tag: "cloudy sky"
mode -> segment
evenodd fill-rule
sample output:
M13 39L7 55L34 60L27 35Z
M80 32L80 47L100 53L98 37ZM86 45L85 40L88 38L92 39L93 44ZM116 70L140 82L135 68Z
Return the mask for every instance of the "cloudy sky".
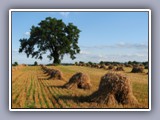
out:
M75 60L71 60L68 55L65 55L61 63L73 63L76 61L83 61L87 62L90 61L94 62L107 61L117 61L121 62L134 61L148 61L148 12L12 12L12 62L16 61L19 63L33 64L35 60L42 64L51 63L45 54L42 61L32 58L27 58L24 53L18 53L20 45L19 39L24 38L28 38L30 34L30 29L32 25L36 26L39 22L47 17L54 17L58 19L62 19L66 24L72 23L78 27L81 31L79 40L78 44L81 50L80 54L77 54Z

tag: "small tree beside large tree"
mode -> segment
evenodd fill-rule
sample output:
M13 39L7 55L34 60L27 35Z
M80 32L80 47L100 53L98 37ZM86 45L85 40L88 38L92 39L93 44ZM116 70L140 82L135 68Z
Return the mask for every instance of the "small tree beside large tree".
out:
M49 54L47 57L51 60L53 60L53 63L56 64L60 64L60 63L63 58L64 54L69 54L71 59L75 59L76 58L75 55L76 54L80 52L80 49L78 45L78 42L80 30L76 26L69 22L67 26L62 20L59 20L55 18L47 17L46 19L41 21L38 25L39 26L33 26L31 27L30 36L27 40L27 38L20 39L20 45L19 52L25 52L28 58L30 56L33 58L39 59L43 59L43 57L42 55L47 53L49 50Z

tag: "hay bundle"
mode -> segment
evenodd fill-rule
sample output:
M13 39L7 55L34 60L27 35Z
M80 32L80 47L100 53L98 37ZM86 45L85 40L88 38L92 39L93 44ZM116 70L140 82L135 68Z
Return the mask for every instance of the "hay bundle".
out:
M104 64L103 63L100 67L100 68L105 69L107 69L106 65Z
M123 66L118 66L116 69L116 71L124 71Z
M41 67L45 72L47 69L47 67L43 65L41 65Z
M126 64L125 67L134 67L130 64Z
M46 74L50 75L51 76L47 79L55 79L64 80L64 79L63 75L61 71L55 69L47 68L46 66L42 65L41 66L43 70L44 70Z
M148 69L148 65L145 65L145 69Z
M96 65L95 67L97 68L100 68L101 66L97 64Z
M116 65L119 66L125 67L125 65L121 63L122 64Z
M91 67L95 68L96 66L96 64L92 64L93 65Z
M142 64L140 64L138 65L145 68L146 67Z
M88 63L86 63L87 68L88 67L90 67L92 66Z
M108 68L108 70L115 70L115 67L113 65L109 65Z
M144 67L140 66L137 66L133 67L133 68L131 72L134 73L143 73L144 71Z
M99 89L94 93L90 96L89 97L90 101L93 102L102 103L100 104L114 105L118 103L121 104L136 104L138 103L136 99L133 95L131 86L128 79L124 76L119 73L111 72L110 72L101 77L101 81L99 87Z
M63 80L64 79L63 75L61 71L52 69L52 70L49 71L50 74L50 78L48 79L56 79Z
M49 75L50 75L56 70L48 68L47 67L46 71L48 74Z
M88 75L81 72L75 74L70 78L69 82L64 85L64 87L68 89L75 88L86 89L90 89L91 85L90 83L90 79Z

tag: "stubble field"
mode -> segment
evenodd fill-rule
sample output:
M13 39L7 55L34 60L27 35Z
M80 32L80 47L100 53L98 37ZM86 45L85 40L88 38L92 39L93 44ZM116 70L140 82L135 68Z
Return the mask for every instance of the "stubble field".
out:
M130 105L124 105L118 104L113 106L109 106L105 104L98 104L93 102L81 101L84 97L86 97L90 95L98 89L100 81L102 76L110 70L99 69L81 66L64 66L60 65L62 66L47 66L48 68L52 68L60 70L63 74L65 79L63 80L53 79L47 80L48 75L44 73L44 72L40 66L24 66L18 69L14 70L13 71L14 67L12 67L11 96L11 102L12 100L11 106L13 109L16 108L58 108L56 109L63 108L148 108L148 98L148 74L145 74L149 71L145 68L145 73L131 73L132 68L128 67L124 67L125 71L120 72L124 74L125 74L129 80L130 80L133 91L134 96L136 97L139 103L139 105L138 106ZM69 79L73 74L74 74L78 72L82 72L87 73L90 77L91 82L92 86L90 90L76 89L67 89L62 87Z

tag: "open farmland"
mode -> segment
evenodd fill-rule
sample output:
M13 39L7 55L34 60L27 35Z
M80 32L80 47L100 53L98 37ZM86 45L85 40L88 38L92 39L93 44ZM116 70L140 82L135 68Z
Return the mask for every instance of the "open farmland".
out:
M148 98L148 74L145 74L149 71L145 68L145 73L131 73L132 68L128 67L124 67L124 71L121 72L126 75L129 80L130 80L134 96L136 97L139 103L140 104L135 106L133 105L124 105L118 104L113 106L109 106L105 104L98 104L94 102L89 102L82 99L85 99L94 92L98 89L100 81L102 76L110 70L99 69L81 66L64 66L60 65L62 66L46 66L49 68L56 69L60 70L63 74L64 80L52 79L45 79L49 77L48 76L42 69L40 66L25 66L21 67L18 69L12 68L12 88L11 86L12 92L12 108L148 108ZM64 84L68 82L71 76L78 72L82 72L86 73L90 76L90 80L92 85L91 89L87 90L79 89L67 89L62 87Z

